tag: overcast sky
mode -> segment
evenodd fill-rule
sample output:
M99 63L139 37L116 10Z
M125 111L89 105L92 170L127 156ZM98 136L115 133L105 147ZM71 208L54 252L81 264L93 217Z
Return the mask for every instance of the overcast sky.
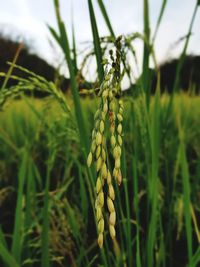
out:
M56 66L56 56L50 45L51 37L46 27L46 23L56 28L56 24L53 4L53 0L0 0L0 32L9 33L16 37L22 36L23 39L27 40L32 44L33 48L41 56ZM166 9L156 42L156 52L158 61L161 62L178 55L180 53L183 43L173 48L173 44L181 37L187 33L194 8L196 0L168 0ZM142 33L143 25L142 27L143 19L142 14L143 4L143 0L104 0L105 5L112 23L116 35L125 34L138 31ZM60 0L62 17L66 23L70 37L71 29L71 11L73 5L74 21L77 41L80 45L83 41L92 40L90 21L89 17L87 0ZM189 48L189 53L200 54L200 9L197 15ZM150 19L153 32L158 15L162 0L150 0ZM99 11L97 0L93 0L98 25L101 35L107 35L108 33L106 26ZM139 56L141 59L141 46L136 44Z

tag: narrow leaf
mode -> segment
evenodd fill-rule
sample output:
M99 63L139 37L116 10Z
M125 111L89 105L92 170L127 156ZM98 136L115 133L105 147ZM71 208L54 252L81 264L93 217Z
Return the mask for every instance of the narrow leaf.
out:
M99 34L96 20L94 10L93 5L91 0L88 0L88 4L90 16L91 28L92 28L93 40L95 53L96 57L97 67L99 79L100 83L101 82L103 81L104 73L102 63L102 52L100 42Z

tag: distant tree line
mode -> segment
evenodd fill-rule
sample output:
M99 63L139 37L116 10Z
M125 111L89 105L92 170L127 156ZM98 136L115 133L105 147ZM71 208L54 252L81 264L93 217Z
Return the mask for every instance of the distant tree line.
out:
M187 55L185 59L182 67L180 72L179 89L183 91L186 91L193 90L194 93L198 94L200 91L200 56ZM159 67L160 75L160 84L161 92L165 91L169 93L172 93L173 88L175 80L176 72L179 59L174 59L172 60L164 63ZM151 89L152 93L154 93L156 88L157 80L157 75L154 71L152 74L152 82Z
M69 84L69 79L67 79L59 74L57 70L45 61L35 54L31 54L29 48L25 45L23 45L23 47L21 51L17 60L17 64L41 76L50 81L54 81L57 80L59 84L59 87L64 91L68 90ZM8 39L0 35L0 72L5 72L6 74L10 66L6 63L8 62L12 62L18 48L20 44L19 42ZM12 73L14 75L25 78L26 74L18 69L14 69ZM9 79L8 84L6 85L11 86L16 84L16 80ZM4 79L3 77L0 77L0 88L3 83Z
M50 81L55 81L57 78L59 87L63 92L67 91L70 85L70 80L60 75L56 69L50 65L44 60L38 56L30 53L28 48L25 46L21 51L17 61L17 64L22 66L28 69L45 78ZM196 56L188 55L185 59L183 66L180 73L180 81L179 86L180 90L186 91L192 88L196 94L200 92L200 56ZM160 76L160 84L161 92L165 92L171 93L173 89L178 61L180 59L174 59L159 66ZM19 46L19 42L14 41L6 38L0 35L0 72L7 72L9 68L7 61L12 61L14 57ZM157 74L153 69L151 72L151 94L155 93L155 90L157 82ZM14 68L13 74L22 77L26 77L26 74ZM79 88L85 88L92 87L86 82L82 84L79 84ZM13 85L17 82L11 79L8 82L8 87ZM3 82L4 78L0 77L0 89Z

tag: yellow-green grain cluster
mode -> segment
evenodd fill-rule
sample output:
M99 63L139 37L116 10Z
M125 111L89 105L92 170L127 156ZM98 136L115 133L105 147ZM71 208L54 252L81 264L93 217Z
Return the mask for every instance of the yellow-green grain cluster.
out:
M115 230L116 216L115 206L114 205L115 193L113 185L113 177L119 186L122 180L121 167L121 151L123 131L122 123L123 121L123 101L120 99L121 91L120 83L123 75L122 75L120 70L121 56L121 36L115 42L116 51L115 56L112 50L110 50L110 62L107 60L104 61L105 73L104 80L100 87L99 97L101 98L100 104L94 116L94 128L92 134L92 140L90 152L87 161L89 167L93 161L96 163L97 178L96 185L96 200L95 204L98 233L98 243L101 248L103 245L103 237L105 220L104 203L107 202L107 208L109 212L109 219L108 224L111 238L114 238L116 234ZM114 163L113 169L111 173L108 166L108 161L109 155L113 155ZM105 194L105 186L107 186L107 194Z

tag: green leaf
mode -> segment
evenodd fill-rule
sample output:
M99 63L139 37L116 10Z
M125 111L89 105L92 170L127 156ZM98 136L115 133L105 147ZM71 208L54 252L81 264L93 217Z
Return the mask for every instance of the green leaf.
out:
M17 263L15 259L12 255L5 247L1 242L0 245L0 256L5 264L7 264L8 267L20 267Z
M64 53L66 61L68 65L70 75L71 89L74 103L75 109L76 118L79 130L79 133L81 137L80 139L84 149L84 153L87 154L89 150L89 140L87 131L85 125L82 108L78 91L78 87L77 84L74 70L73 61L70 54L71 52L70 46L69 44L67 32L64 24L61 19L59 11L59 2L58 0L54 0L55 9L56 13L57 21L58 26L60 35L60 41L59 43Z
M143 89L146 95L147 108L148 106L149 108L150 96L150 82L149 77L150 79L149 70L149 64L150 50L149 45L150 47L150 32L149 13L149 5L148 0L144 0L143 2L144 2L143 20L144 24L144 37L145 41L143 44L143 55L142 80Z
M161 7L159 16L156 24L156 28L153 36L152 42L153 44L156 38L159 27L161 23L162 18L164 14L165 9L167 2L167 0L163 0Z
M60 37L56 32L51 26L47 24L47 26L50 32L59 45L61 45L60 41Z
M88 4L90 17L91 27L92 29L93 39L95 54L96 56L97 66L99 81L101 82L103 81L104 73L103 67L102 64L102 52L100 42L99 34L96 20L94 10L93 5L91 0L88 0Z
M1 242L3 246L7 249L7 243L2 230L1 225L0 224L0 244Z
M98 0L98 3L101 11L106 23L111 35L111 36L115 38L115 36L110 20L105 7L103 1L104 0Z
M19 264L21 264L21 256L23 240L22 236L23 230L23 219L22 215L23 209L23 192L25 180L27 173L28 153L25 147L22 151L22 155L21 164L19 169L18 180L18 185L17 202L15 214L15 219L13 236L11 252L14 257Z
M76 47L75 32L74 25L72 21L72 38L73 46L72 44L73 48L72 46L73 59L73 63L75 75L76 76L78 71L77 62L77 54L76 50L77 51Z

